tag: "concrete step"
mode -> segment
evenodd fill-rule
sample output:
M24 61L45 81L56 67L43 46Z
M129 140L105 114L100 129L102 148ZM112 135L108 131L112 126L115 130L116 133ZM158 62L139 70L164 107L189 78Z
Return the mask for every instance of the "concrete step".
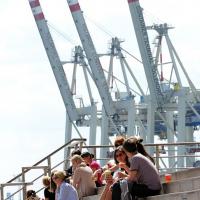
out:
M98 187L97 190L97 194L101 194L103 191L105 187L106 186L101 186L103 187Z
M170 182L171 183L164 183L162 184L163 188L163 192L164 194L169 193L182 192L187 191L196 190L200 188L200 176L199 176L197 177L196 177L184 179L179 180Z
M83 198L83 200L99 200L104 189L104 186L100 187L98 187L97 190L97 195L88 196Z
M84 197L83 196L83 200L100 200L101 194L97 194L99 195L95 195Z
M198 190L194 190L182 192L179 192L166 194L154 196L144 198L140 198L137 200L200 200L200 189ZM84 197L83 200L100 200L101 194L97 194L99 195L87 196L89 197Z
M184 192L180 192L167 194L154 196L144 198L140 198L137 200L200 200L200 188L199 190L195 190ZM101 195L99 194L100 195L96 195L85 197L84 196L83 200L100 200Z
M200 188L199 190L195 190L183 192L169 193L170 194L159 195L145 198L145 200L200 200ZM144 199L139 199L142 200Z

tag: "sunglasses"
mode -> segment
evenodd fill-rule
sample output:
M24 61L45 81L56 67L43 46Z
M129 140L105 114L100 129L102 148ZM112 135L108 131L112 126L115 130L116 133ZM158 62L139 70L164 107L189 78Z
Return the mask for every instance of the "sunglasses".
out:
M119 157L120 157L124 155L123 153L118 153L120 154L116 154L116 158Z

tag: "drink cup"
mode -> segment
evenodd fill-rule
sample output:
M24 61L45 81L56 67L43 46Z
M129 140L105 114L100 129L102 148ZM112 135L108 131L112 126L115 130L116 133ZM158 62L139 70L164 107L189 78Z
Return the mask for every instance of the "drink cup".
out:
M166 183L170 183L172 178L172 175L170 174L165 174L165 181Z
M111 171L109 170L105 170L104 175L105 175L105 179L106 179L111 175Z

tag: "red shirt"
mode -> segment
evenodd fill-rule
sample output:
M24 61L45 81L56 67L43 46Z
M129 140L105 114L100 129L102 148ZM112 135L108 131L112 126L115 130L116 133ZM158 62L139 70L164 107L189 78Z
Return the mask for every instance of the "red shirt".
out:
M91 165L90 163L91 170L92 168L93 172L96 171L96 170L101 168L100 164L95 161L92 161ZM96 183L97 181L97 186L101 186L102 185L101 174L102 173L98 173L97 179Z

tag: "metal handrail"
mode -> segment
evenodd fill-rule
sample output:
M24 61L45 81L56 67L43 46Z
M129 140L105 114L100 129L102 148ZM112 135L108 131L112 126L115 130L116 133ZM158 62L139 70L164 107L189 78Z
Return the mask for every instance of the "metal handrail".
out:
M22 173L19 174L15 176L15 177L3 184L0 184L1 194L1 199L3 200L4 194L3 188L6 186L13 186L22 185L22 187L18 190L5 199L6 200L12 197L19 192L23 190L24 191L26 191L26 186L31 184L29 183L28 185L25 181L25 172L26 173L32 169L45 169L49 170L49 172L57 166L51 167L51 165L50 158L55 154L61 150L67 147L69 148L73 148L77 147L78 143L82 148L82 144L85 143L86 139L84 138L74 138L49 154L30 167L22 167ZM24 179L22 183L13 183L13 181L14 181L20 177L24 177L23 179ZM46 159L48 162L48 166L37 166L40 164L44 162ZM37 180L42 177L45 173L44 171L40 176L36 178L31 182L32 184ZM63 163L69 159L66 159L59 163L59 165ZM25 199L25 192L23 192L23 199Z
M73 142L76 141L78 143L87 141L86 140L84 137L83 139L79 138L76 138L71 140L67 143L66 143L51 153L39 161L32 166L36 166L38 165L44 161L47 160L48 157L50 157L56 153L69 145ZM15 180L21 176L22 176L22 173L19 174L10 180L6 182L9 183ZM27 170L26 172L30 170L31 169L27 169Z
M159 171L163 170L162 169L160 166L160 162L159 160L163 158L177 158L186 157L184 158L193 157L200 157L200 156L195 155L191 155L188 153L190 155L184 155L166 156L162 156L161 158L160 153L161 155L159 147L165 146L178 146L182 145L189 146L200 145L200 142L177 142L175 143L158 143L154 144L150 143L142 144L146 147L155 147L155 156L152 157L154 157L156 166ZM86 145L81 148L93 149L94 154L95 153L97 148L109 148L114 149L113 145ZM107 160L110 158L100 158L97 160ZM96 155L94 155L95 157L96 159ZM166 170L168 169L166 168L165 168Z
M178 142L174 143L157 143L151 144L153 143L146 143L142 145L149 147L147 146L156 146L154 147L159 146L164 146L162 145L167 146L173 146L178 145L176 146L181 145L190 145L199 144L200 146L200 142ZM114 148L113 145L86 145L81 148L105 148L107 147Z

